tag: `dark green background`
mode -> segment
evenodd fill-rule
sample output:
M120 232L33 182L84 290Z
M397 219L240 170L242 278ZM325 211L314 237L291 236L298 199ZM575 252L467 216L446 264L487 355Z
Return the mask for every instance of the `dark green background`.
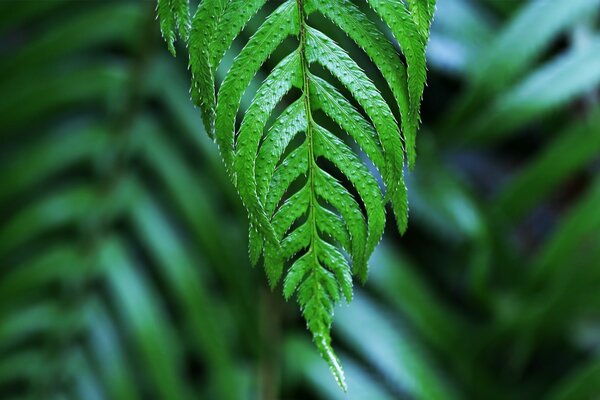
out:
M356 288L355 301L336 310L333 344L341 356L350 388L347 395L340 391L312 345L295 302L284 303L279 290L271 295L261 268L251 269L247 260L245 213L189 99L185 49L180 47L178 59L170 57L160 37L152 1L3 0L0 9L0 399L374 399L588 400L600 398L600 111L600 35L599 0L439 0L429 51L429 82L424 101L417 165L408 177L412 214L408 233L401 239L391 223L372 261L369 284ZM348 49L385 93L379 75L346 36L318 17L310 20ZM277 1L269 4L235 43L220 71L221 77L251 32ZM284 44L269 66L288 51ZM255 87L245 96L246 107Z

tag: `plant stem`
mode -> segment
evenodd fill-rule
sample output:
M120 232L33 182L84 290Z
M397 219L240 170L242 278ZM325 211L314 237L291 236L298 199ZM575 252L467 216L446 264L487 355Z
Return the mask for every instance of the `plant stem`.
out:
M280 369L281 319L281 311L280 298L272 293L268 288L262 288L260 295L260 332L262 340L259 371L259 398L263 400L275 400L279 399L280 383L281 378Z

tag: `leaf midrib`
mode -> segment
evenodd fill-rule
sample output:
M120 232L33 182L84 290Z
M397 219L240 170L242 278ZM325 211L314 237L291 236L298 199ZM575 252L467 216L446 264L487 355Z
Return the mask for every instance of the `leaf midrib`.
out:
M303 95L307 121L306 138L308 146L308 184L310 189L309 206L309 218L311 226L311 240L308 252L314 259L315 266L318 263L317 254L314 248L318 232L317 231L316 213L314 211L317 200L315 195L314 180L314 170L317 166L314 156L313 133L313 124L312 111L310 97L310 87L309 64L307 59L306 50L307 41L306 38L306 13L303 0L296 0L298 9L299 23L299 50L303 81L302 86L302 95Z

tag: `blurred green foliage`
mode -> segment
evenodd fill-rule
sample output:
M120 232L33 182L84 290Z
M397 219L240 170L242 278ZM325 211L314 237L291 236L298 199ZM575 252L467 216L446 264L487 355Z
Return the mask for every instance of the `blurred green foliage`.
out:
M592 399L600 396L600 187L598 172L600 148L600 32L598 0L440 0L429 46L430 69L416 169L409 176L411 218L408 233L400 239L391 227L372 260L370 284L357 290L353 304L337 309L333 340L346 369L349 393L341 393L307 338L298 310L268 291L263 274L247 265L245 214L227 180L213 144L206 137L197 111L190 104L184 62L171 59L159 36L153 1L8 0L0 3L0 169L0 397L8 399L313 399ZM342 33L323 22L323 27L344 47L362 56ZM377 73L365 62L363 66L388 97ZM244 43L242 39L228 55L223 71Z

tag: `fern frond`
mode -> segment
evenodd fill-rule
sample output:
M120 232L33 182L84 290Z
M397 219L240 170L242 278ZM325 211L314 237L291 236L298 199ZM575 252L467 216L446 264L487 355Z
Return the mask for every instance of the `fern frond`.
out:
M407 66L383 31L349 0L289 0L282 3L263 20L236 58L219 86L216 81L216 72L227 50L248 22L267 1L263 0L203 0L193 19L190 40L190 65L193 77L192 98L201 111L207 130L216 140L228 174L248 212L250 223L250 259L256 265L262 254L269 283L273 288L284 277L283 293L287 299L295 294L316 346L329 365L339 385L345 388L343 371L332 349L330 333L334 306L343 298L349 302L352 297L352 274L363 282L367 279L368 260L382 237L385 225L385 204L390 201L400 232L406 230L408 206L403 174L406 153L411 167L415 159L415 138L419 123L419 110L425 82L425 48L435 4L435 0L410 0L406 6L401 0L370 0L366 1L388 26L406 60ZM373 82L350 55L329 37L308 24L307 19L313 13L320 13L342 29L370 58L384 77L395 99L395 104L388 104ZM269 70L236 129L236 124L243 95L265 63L286 40L296 37L298 45ZM349 94L360 109L325 78L316 75L316 63L328 72ZM320 121L326 118L356 142L357 149L352 148ZM299 98L283 106L284 110L278 117L276 111L293 89L300 90ZM173 17L167 16L165 24L171 26ZM361 151L368 160L363 160L356 150ZM397 108L400 122L394 114Z

